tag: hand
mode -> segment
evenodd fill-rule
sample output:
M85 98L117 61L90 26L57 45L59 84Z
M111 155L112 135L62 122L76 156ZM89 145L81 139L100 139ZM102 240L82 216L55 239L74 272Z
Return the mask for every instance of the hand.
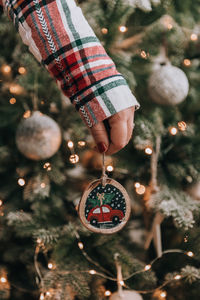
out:
M126 146L131 138L133 130L134 124L134 113L135 109L134 107L130 107L115 114L107 119L109 123L110 127L110 132L109 137L103 122L101 122L95 125L90 129L93 137L97 146L99 152L102 153L106 152L106 155L110 155L115 153L117 152Z

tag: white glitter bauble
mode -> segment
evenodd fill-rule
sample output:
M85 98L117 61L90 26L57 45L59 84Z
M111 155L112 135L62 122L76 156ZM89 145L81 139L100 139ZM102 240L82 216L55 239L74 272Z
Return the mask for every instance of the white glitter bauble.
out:
M109 299L110 300L143 300L142 296L138 293L135 291L130 291L132 290L128 291L124 290L125 291L117 292L113 293Z
M55 154L58 150L60 146L61 142L61 131L58 125L54 120L38 111L35 111L30 117L21 121L17 129L16 137L16 141L17 147L22 154L28 158L34 160L41 160L49 158Z
M149 79L148 86L149 93L153 101L159 104L164 105L176 105L180 103L187 97L189 89L189 83L187 78L184 72L180 69L174 66L169 63L164 65L160 65L154 70Z

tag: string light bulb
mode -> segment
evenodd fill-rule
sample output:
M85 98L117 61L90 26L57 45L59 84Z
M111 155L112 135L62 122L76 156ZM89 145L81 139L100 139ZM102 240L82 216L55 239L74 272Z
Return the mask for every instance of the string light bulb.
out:
M19 67L18 70L19 74L24 75L26 73L26 69L23 67Z
M46 186L46 185L43 181L40 185L41 188L45 188Z
M82 242L78 242L78 246L80 250L81 248L81 251L84 247L83 243Z
M171 135L176 135L178 131L176 127L171 127L170 126L169 131Z
M56 267L55 263L51 262L48 262L48 269L53 270L57 269L56 268Z
M141 184L138 182L137 182L134 184L135 188L139 188Z
M94 275L96 274L96 271L94 270L89 270L89 274Z
M186 254L188 255L186 256L193 257L194 255L195 254L191 251L188 251Z
M25 180L23 178L19 178L18 180L18 184L21 186L24 186L25 184Z
M78 146L83 147L85 147L86 143L85 141L78 141Z
M32 111L28 110L24 112L23 117L24 118L26 119L30 117L31 116L31 112Z
M114 168L112 165L108 165L106 169L108 172L113 172Z
M51 296L51 294L48 290L46 293L46 296Z
M179 274L175 276L174 279L177 280L181 279L181 274L180 276Z
M178 121L178 127L180 131L185 131L187 129L187 125L184 121L180 121L179 123Z
M136 189L136 193L140 195L143 195L144 194L146 190L145 186L140 184L141 185L137 188Z
M51 164L48 162L46 162L43 166L43 168L47 170L47 171L51 171Z
M112 291L106 290L104 294L106 297L111 296L112 293L110 292Z
M11 67L8 65L3 65L1 69L2 73L4 73L6 75L10 73L11 71Z
M41 293L40 296L40 300L44 300L45 298L44 293Z
M160 292L160 296L162 299L166 298L167 294L166 291L162 291Z
M103 34L107 34L108 33L108 29L106 28L102 28L101 31Z
M151 265L149 264L145 266L144 269L146 271L150 270L151 269Z
M3 202L0 198L0 206L4 205L3 204Z
M9 101L9 103L13 105L14 104L16 103L16 100L13 96Z
M75 164L79 162L79 156L76 154L72 154L71 156L70 154L69 161L73 164Z
M184 59L183 64L187 67L189 67L191 64L191 60L187 59Z
M143 49L140 54L140 55L143 59L147 59L147 54Z
M120 280L119 283L121 286L124 286L125 284L123 280Z
M192 33L190 37L191 41L197 41L198 39L198 35L196 33Z
M122 33L124 33L128 31L128 28L126 26L122 25L123 26L119 26L119 31Z
M150 155L152 155L153 151L151 147L146 147L145 150L145 154Z
M14 94L19 95L23 92L23 88L18 84L14 83L12 85L11 83L9 90L11 94Z
M71 149L75 146L74 145L73 141L69 140L71 141L68 141L67 145L69 149Z
M0 279L1 284L2 283L6 283L7 282L7 278L5 276L1 276Z

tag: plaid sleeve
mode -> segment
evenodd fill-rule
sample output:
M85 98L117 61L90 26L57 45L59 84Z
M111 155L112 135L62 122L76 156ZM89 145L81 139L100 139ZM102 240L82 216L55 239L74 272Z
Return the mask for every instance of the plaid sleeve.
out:
M99 122L122 110L132 106L139 107L138 102L132 94L124 78L116 69L115 65L95 35L93 31L84 17L81 10L76 4L74 0L2 0L8 15L13 21L22 38L23 42L28 45L30 50L38 61L42 63L56 80L63 93L68 96L83 119L89 128Z

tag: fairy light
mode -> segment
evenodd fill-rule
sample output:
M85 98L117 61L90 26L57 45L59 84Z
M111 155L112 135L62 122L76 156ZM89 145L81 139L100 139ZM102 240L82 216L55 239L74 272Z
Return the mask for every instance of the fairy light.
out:
M143 59L147 59L147 54L143 49L140 54L140 55Z
M10 99L9 102L11 104L15 104L16 103L16 99L14 97Z
M194 255L195 254L191 251L188 251L186 254L188 255L186 256L193 257Z
M187 59L184 59L183 64L187 67L189 67L191 64L191 60Z
M188 241L188 236L185 236L184 238L184 242L187 243Z
M48 290L46 293L46 296L51 296L51 294Z
M190 37L191 41L197 41L198 39L198 35L194 33L192 33Z
M19 67L18 70L19 74L24 75L26 73L26 69L23 67Z
M11 84L9 89L10 93L20 95L22 93L23 89L19 84L12 83L14 84Z
M145 193L146 189L144 185L140 185L137 189L136 187L136 193L140 195L143 195Z
M28 110L24 112L23 117L24 118L26 119L30 117L31 116L31 112L32 111Z
M85 141L78 141L78 146L83 147L85 147L86 143Z
M106 169L108 172L113 172L114 168L112 165L108 165Z
M124 286L125 284L123 280L120 280L119 283L121 286Z
M96 274L96 271L94 270L89 270L89 274L94 275Z
M46 186L46 185L43 181L40 185L41 188L45 188Z
M7 278L5 276L1 276L0 280L2 284L3 283L6 283L7 282Z
M76 154L72 154L71 156L70 154L69 161L73 164L75 164L79 162L79 156Z
M2 69L2 73L7 74L9 74L11 71L11 67L8 65L4 65L3 67L2 65L1 71Z
M18 180L18 184L21 186L24 186L25 184L25 180L23 178L19 178Z
M108 29L107 28L103 28L102 27L101 32L106 35L108 33Z
M160 294L161 299L162 298L166 298L167 294L166 291L161 291Z
M151 265L149 264L145 266L144 269L146 271L150 270L151 269Z
M187 129L187 125L184 121L180 121L179 123L178 121L178 127L180 131L185 131Z
M138 182L137 182L134 184L135 188L139 188L141 184Z
M67 144L68 148L72 149L74 147L74 143L70 140L70 142L69 140Z
M48 262L48 269L52 270L56 269L56 265L52 262Z
M145 148L145 153L148 155L152 155L153 151L152 148L148 147Z
M79 249L83 250L84 246L82 242L78 242L78 245Z
M37 238L37 243L40 244L42 243L42 240L39 238Z
M51 164L48 162L46 162L43 166L43 168L47 170L47 171L51 171Z
M119 26L119 30L122 34L123 33L127 32L128 28L127 27L122 25L123 26Z
M170 127L169 131L171 135L176 135L178 131L176 127Z
M1 199L0 201L0 206L4 205L3 204L3 201Z
M181 274L180 276L179 274L175 276L174 279L177 280L181 279Z
M41 293L40 296L40 300L44 300L45 298L44 293Z
M110 290L106 290L104 294L106 297L111 296L111 294L112 294Z

